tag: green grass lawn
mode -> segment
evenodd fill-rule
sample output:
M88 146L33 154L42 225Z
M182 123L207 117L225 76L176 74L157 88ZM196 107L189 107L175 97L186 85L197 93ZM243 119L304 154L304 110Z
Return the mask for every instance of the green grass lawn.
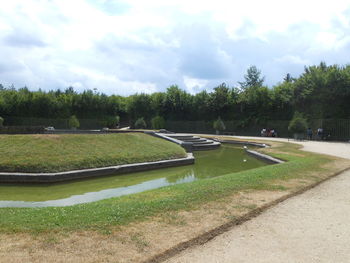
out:
M173 143L148 135L141 133L123 133L121 134L87 134L41 135L0 135L0 147L1 151L0 166L0 172L51 172L118 165L123 164L179 158L187 156L184 149Z
M280 142L273 153L273 148L269 148L269 154L287 160L288 162L275 165L266 166L237 173L228 174L214 178L166 187L137 194L104 200L96 202L67 207L35 208L0 208L0 232L31 232L54 231L93 230L100 230L141 220L171 211L175 211L183 209L190 210L208 202L217 200L241 191L250 190L287 190L280 182L298 178L316 182L321 180L325 176L334 173L334 168L329 164L327 169L322 165L334 163L337 158L300 151L300 146Z

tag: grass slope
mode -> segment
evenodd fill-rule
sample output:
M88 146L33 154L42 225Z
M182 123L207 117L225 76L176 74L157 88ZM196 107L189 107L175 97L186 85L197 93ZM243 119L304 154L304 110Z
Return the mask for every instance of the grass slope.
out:
M323 164L331 164L336 158L300 151L298 146L293 144L279 143L279 147L266 149L272 155L289 161L285 163L268 166L236 173L224 175L219 177L161 188L137 194L104 200L96 202L68 207L44 208L0 208L0 232L31 232L83 230L93 229L100 230L141 220L170 211L175 211L183 209L190 210L208 202L217 200L243 190L282 190L287 189L279 182L298 178L310 180L316 182L333 172L332 168L324 168Z
M179 146L161 139L140 133L128 133L124 134L78 134L74 135L70 134L60 135L0 135L0 142L1 155L0 162L0 171L17 172L47 172L64 171L78 169L111 166L115 165L178 158L186 156L185 151Z

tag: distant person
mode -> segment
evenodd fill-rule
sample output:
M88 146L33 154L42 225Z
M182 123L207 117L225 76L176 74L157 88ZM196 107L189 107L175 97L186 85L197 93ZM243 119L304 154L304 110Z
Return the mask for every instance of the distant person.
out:
M323 138L323 128L318 128L317 131L317 136L319 140L322 140Z
M265 137L266 135L266 130L264 127L261 131L261 137Z
M276 133L277 134L275 130L272 128L271 131L271 137L276 137Z
M266 136L269 137L271 137L271 130L268 128L266 132Z
M307 131L307 136L309 140L313 140L312 139L313 132L311 128L308 128Z

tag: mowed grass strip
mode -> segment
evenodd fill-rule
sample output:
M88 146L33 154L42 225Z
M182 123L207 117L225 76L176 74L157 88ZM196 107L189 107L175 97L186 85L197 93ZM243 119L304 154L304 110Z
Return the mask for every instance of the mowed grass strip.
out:
M187 156L184 149L173 143L148 135L141 133L128 133L124 134L78 134L48 135L0 135L0 147L1 151L0 166L0 172L55 172L117 165L179 158Z
M319 167L336 160L332 157L299 151L296 145L281 143L277 150L279 154L269 153L272 155L282 157L289 161L282 164L272 165L236 173L228 174L219 177L180 184L122 197L108 199L92 203L66 207L32 208L0 208L0 232L32 232L89 230L99 230L147 219L147 218L171 211L195 209L201 205L217 200L241 191L250 190L287 190L277 182L298 178L309 179L315 182L320 181L323 176L315 177L315 171L319 174L329 174L330 170Z

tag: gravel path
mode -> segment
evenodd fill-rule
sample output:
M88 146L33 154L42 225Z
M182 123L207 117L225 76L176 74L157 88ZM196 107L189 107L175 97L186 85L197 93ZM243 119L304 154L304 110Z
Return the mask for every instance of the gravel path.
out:
M192 262L267 262L271 263L276 262L350 262L350 170L296 197L291 198L268 210L259 216L215 238L204 245L188 249L166 262ZM344 143L312 142L299 142L303 144L306 150L330 154L350 159L350 144Z
M350 159L350 143L331 142L311 141L300 141L290 140L282 138L277 138L255 137L240 137L236 136L233 138L249 139L266 140L279 141L295 143L303 145L303 150L313 152L320 153L337 156L340 157Z

